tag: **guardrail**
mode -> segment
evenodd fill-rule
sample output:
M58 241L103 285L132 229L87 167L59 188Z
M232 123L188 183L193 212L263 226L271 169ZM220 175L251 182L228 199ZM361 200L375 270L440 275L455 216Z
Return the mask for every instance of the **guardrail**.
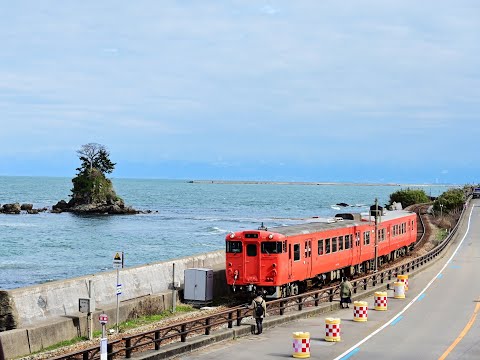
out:
M133 353L147 350L159 350L163 345L175 342L186 342L190 338L200 335L210 335L214 329L231 328L235 325L240 326L243 319L250 316L250 311L243 306L239 306L210 315L155 329L150 331L124 337L108 344L108 359L131 358ZM389 282L398 274L408 273L426 264L441 254L457 231L465 210L464 208L459 220L448 236L438 245L429 252L401 265L392 267L388 269L356 279L352 281L354 294L387 282L387 288L390 286ZM300 294L286 298L267 302L267 313L271 315L282 315L290 311L301 311L306 307L318 307L321 303L332 302L339 291L339 285ZM99 346L83 350L54 358L54 360L94 360L99 359Z

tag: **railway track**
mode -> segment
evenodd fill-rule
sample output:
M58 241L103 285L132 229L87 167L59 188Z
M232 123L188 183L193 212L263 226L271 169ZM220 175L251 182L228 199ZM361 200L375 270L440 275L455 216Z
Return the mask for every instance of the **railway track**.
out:
M238 305L210 313L206 315L200 314L192 316L187 319L150 330L131 334L124 334L118 339L109 339L108 350L108 359L118 359L131 358L134 354L150 350L158 350L165 345L176 342L185 342L189 339L201 335L208 335L212 332L223 328L227 329L241 325L243 320L251 317L251 311L246 309L243 305ZM352 279L355 293L391 280L399 273L405 273L422 265L436 256L444 248L440 245L437 252L431 250L427 255L420 254L426 252L421 249L427 242L432 233L432 228L426 212L428 205L416 205L408 209L417 213L420 220L417 232L417 242L415 248L407 256L380 266L378 272L367 275L362 274ZM338 283L332 283L327 286L316 290L290 297L267 302L267 311L269 315L283 315L292 311L300 311L305 308L318 306L322 303L334 301L338 296ZM100 358L98 343L95 347L87 345L77 351L52 357L45 353L46 357L27 357L34 360L47 359L64 360L71 359L94 360Z

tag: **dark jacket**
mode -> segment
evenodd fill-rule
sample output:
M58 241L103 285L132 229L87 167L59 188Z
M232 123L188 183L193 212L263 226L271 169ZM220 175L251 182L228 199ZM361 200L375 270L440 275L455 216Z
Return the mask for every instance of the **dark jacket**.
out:
M257 318L256 312L255 310L257 306L257 303L261 303L262 307L264 308L264 312L261 318L264 318L266 315L266 303L264 299L260 296L257 296L256 298L252 300L252 302L250 306L248 306L248 309L253 309L253 317L256 318Z

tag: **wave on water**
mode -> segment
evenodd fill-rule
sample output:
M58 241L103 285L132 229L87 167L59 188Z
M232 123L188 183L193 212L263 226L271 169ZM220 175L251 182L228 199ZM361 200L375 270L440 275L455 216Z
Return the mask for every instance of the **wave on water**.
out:
M37 227L37 225L29 223L0 223L0 227L16 228L27 227Z
M228 230L222 229L217 226L211 226L213 227L208 227L203 230L207 233L214 234L219 234L227 233L230 231Z

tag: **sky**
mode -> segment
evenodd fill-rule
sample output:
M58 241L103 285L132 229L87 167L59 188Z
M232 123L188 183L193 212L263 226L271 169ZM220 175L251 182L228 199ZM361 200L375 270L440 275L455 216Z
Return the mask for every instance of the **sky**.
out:
M106 146L116 167L112 178L194 179L398 183L480 183L479 151L480 140L480 1L427 0L199 1L110 1L14 1L0 0L0 176L73 176L80 163L76 151L89 142Z

